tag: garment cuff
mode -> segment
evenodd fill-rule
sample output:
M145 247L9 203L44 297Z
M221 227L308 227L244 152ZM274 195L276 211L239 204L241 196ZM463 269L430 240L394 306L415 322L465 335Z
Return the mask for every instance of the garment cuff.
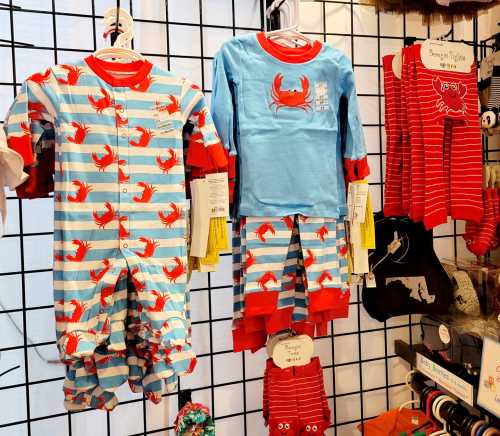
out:
M277 307L279 292L277 291L261 291L259 292L255 292L249 293L245 295L245 318L247 317L269 315L273 314Z
M357 160L344 159L344 165L346 174L346 178L348 182L354 182L352 181L362 180L367 177L370 173L369 164L368 166L367 156Z

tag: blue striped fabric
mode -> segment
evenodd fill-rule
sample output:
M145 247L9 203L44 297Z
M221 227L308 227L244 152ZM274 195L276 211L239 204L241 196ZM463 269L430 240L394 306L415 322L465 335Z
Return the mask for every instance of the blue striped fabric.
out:
M216 161L222 148L203 95L197 86L143 60L122 66L90 57L74 65L58 65L28 77L6 117L5 127L9 145L23 156L31 179L17 191L24 198L42 196L54 189L54 290L57 342L61 359L69 366L64 387L66 408L73 410L89 407L111 409L118 403L114 391L127 380L134 392L144 391L146 396L154 402L160 401L165 379L168 390L175 388L178 376L193 371L196 361L190 339L189 303L187 295L186 251L188 207L186 201L183 128L188 121L195 126L191 137L203 144ZM54 130L55 142L43 141L42 133Z

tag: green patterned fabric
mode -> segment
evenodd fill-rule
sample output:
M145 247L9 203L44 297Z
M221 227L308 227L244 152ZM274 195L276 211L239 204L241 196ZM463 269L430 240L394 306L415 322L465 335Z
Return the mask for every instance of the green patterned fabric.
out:
M175 429L178 436L184 436L186 431L190 429L194 425L198 426L193 433L193 436L215 436L215 426L208 408L201 404L188 402L179 412L175 421Z

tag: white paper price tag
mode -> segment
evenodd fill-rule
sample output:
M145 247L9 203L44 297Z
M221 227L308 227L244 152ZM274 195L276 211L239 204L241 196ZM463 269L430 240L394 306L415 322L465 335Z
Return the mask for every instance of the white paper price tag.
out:
M377 287L376 282L375 275L371 272L365 275L366 287L369 288L375 288Z
M472 47L469 47L464 44L445 41L433 40L427 40L422 44L421 51L421 55L422 61L426 68L434 70L450 71L466 73L471 72L471 67L474 61L474 56Z
M229 198L228 175L225 171L224 173L215 173L206 175L206 179L208 183L209 193L209 199L210 217L227 217L229 214Z
M365 223L366 211L367 200L369 193L369 185L362 183L350 183L348 189L348 215L350 223Z
M313 356L314 348L313 340L308 335L302 335L278 341L274 347L272 359L275 364L282 369L295 366L302 366L308 364Z

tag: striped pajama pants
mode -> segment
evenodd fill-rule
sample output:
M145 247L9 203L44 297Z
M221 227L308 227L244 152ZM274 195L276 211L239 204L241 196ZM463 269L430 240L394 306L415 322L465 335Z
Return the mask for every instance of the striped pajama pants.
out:
M347 317L350 293L347 285L348 273L344 221L331 218L313 218L296 215L281 218L271 217L244 217L233 220L233 266L234 300L233 343L235 351L250 349L255 351L265 345L267 336L288 328L314 336L314 330L319 335L326 334L327 321L337 318Z

